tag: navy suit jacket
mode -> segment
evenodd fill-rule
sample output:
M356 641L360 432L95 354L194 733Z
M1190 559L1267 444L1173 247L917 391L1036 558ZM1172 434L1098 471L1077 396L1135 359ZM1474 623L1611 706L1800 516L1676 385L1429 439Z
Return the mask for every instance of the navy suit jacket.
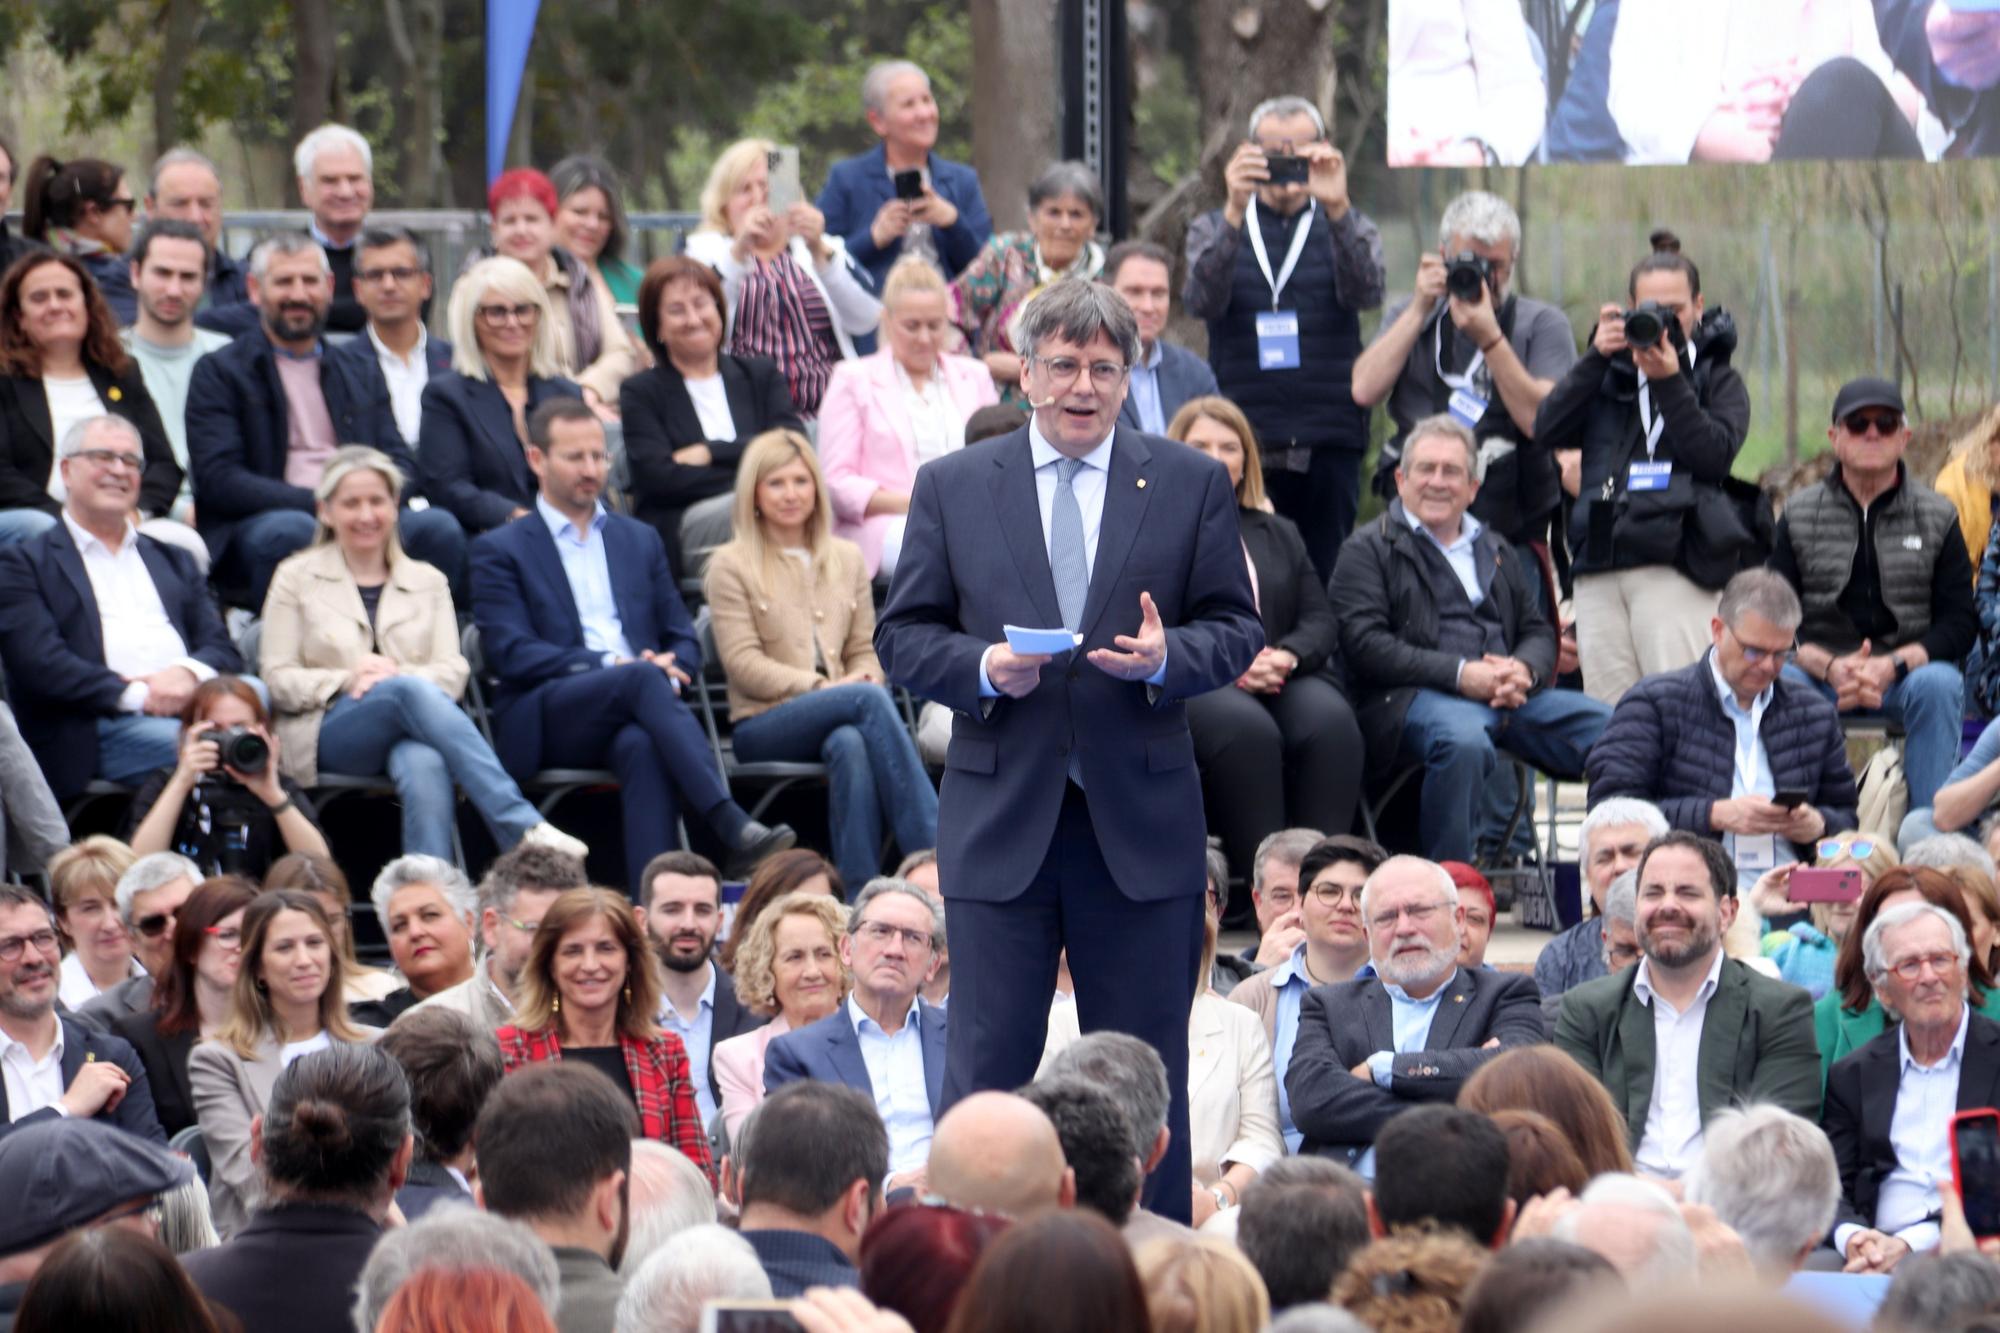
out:
M18 724L59 800L75 795L91 781L98 768L97 720L118 715L118 701L128 682L105 665L101 615L81 556L66 524L59 521L51 531L31 541L0 549L0 660L4 660ZM141 534L136 538L138 553L148 569L167 616L192 657L225 674L243 669L208 587L188 553Z
M952 897L994 902L1013 900L1027 888L1044 861L1060 816L1072 748L1077 751L1098 845L1120 891L1138 901L1202 893L1206 821L1184 700L1232 683L1250 664L1265 640L1246 570L1233 490L1221 465L1185 446L1119 426L1115 431L1092 579L1081 619L1083 647L1044 666L1038 686L1024 699L980 698L980 658L1010 624L1048 628L1062 623L1043 531L1027 427L929 462L917 472L902 557L874 641L889 679L955 711L940 799L939 872ZM1116 679L1085 660L1085 653L1140 630L1140 592L1150 592L1167 632L1166 676L1160 688Z
M131 1080L120 1102L94 1118L165 1147L168 1140L158 1120L145 1068L132 1046L120 1038L85 1027L59 1015L64 1040L61 1064L63 1086L68 1088L87 1059L114 1063L127 1072ZM0 1082L0 1138L23 1126L55 1118L61 1113L54 1108L44 1108L12 1122L4 1082Z
M341 363L355 386L363 412L367 414L369 439L382 438L385 433L401 438L388 385L372 341L364 330L361 334L329 350L328 357ZM449 341L429 335L425 345L425 361L429 377L435 379L450 372L454 346ZM405 501L421 494L420 478L412 472L407 474L403 497Z
M1159 344L1161 351L1161 361L1155 372L1160 398L1164 430L1181 406L1192 398L1219 393L1213 369L1206 360L1177 345L1163 341ZM1133 394L1128 390L1119 418L1120 425L1134 429L1142 429Z
M1531 977L1492 970L1460 968L1449 982L1433 1014L1425 1051L1394 1055L1389 1089L1350 1072L1377 1052L1394 1051L1392 1000L1380 980L1374 977L1312 988L1302 999L1297 1038L1284 1077L1294 1123L1305 1135L1302 1151L1331 1156L1350 1166L1368 1150L1382 1126L1399 1112L1419 1102L1454 1102L1463 1083L1482 1065L1507 1050L1547 1041L1538 988ZM1497 1038L1497 1048L1483 1045Z
M586 647L580 617L551 532L530 498L531 513L477 538L469 548L473 606L486 666L498 679L493 712L498 758L516 778L527 778L541 766L542 732L541 708L531 695L550 682L604 669L600 653ZM614 601L631 651L670 651L690 677L700 678L701 657L695 626L681 598L659 534L647 523L610 513L603 533Z
M834 164L817 202L828 231L843 238L848 253L879 289L902 250L903 239L897 237L886 247L877 248L870 232L879 209L894 195L894 182L886 167L886 149L879 143L869 151ZM933 231L938 253L948 274L954 277L969 264L992 234L992 221L974 168L944 159L932 153L928 165L933 191L954 205L959 215L953 226Z
M511 410L499 388L491 382L471 379L448 370L434 373L423 392L417 467L425 496L452 513L469 534L487 531L506 523L516 507L533 508L538 486L515 428ZM580 387L566 378L529 377L527 413L554 397L582 398Z
M843 1003L834 1013L803 1028L780 1035L766 1049L764 1075L767 1094L788 1083L808 1079L851 1087L871 1098L875 1096L848 1006ZM928 1097L934 1120L941 1114L947 1044L947 1012L919 999L919 1027Z

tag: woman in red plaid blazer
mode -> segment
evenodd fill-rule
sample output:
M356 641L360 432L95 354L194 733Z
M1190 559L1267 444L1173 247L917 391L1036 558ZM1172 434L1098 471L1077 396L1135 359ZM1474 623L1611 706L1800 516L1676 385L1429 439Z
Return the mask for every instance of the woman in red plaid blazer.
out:
M575 889L562 894L544 914L519 981L515 1022L495 1031L509 1073L534 1062L568 1059L588 1063L627 1091L637 1106L641 1135L674 1146L703 1170L713 1186L716 1174L695 1098L687 1054L679 1038L655 1025L661 990L653 954L631 904L623 895L602 889Z

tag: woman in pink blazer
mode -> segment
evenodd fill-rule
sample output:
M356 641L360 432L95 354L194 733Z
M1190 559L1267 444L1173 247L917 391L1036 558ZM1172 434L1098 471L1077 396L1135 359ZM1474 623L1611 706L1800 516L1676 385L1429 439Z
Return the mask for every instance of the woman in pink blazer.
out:
M818 452L832 500L835 534L859 544L870 576L893 573L917 468L924 462L964 446L964 422L978 408L998 401L991 373L979 360L940 352L950 328L948 292L940 275L925 261L910 255L891 268L882 293L884 347L868 357L838 362L820 406Z

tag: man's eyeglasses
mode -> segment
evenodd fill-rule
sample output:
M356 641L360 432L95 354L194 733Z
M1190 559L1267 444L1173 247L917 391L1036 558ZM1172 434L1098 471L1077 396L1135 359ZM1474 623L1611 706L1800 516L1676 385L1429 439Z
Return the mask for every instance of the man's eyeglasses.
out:
M69 456L84 460L96 467L107 469L125 468L135 472L143 471L145 465L144 454L118 450L95 448L79 450Z
M1796 657L1797 651L1796 645L1780 649L1769 649L1740 643L1746 664L1760 664L1766 661L1774 661L1781 667L1788 664Z
M359 269L354 273L355 280L373 283L378 283L391 278L399 283L410 283L424 274L425 270L416 267L404 266ZM481 314L486 312L482 307Z
M1842 420L1842 424L1847 432L1853 435L1864 436L1872 426L1878 435L1885 438L1895 434L1901 430L1903 423L1903 415L1892 410L1880 409L1874 410L1862 409L1848 414Z
M1379 929L1393 928L1401 918L1407 917L1412 923L1420 927L1428 925L1438 913L1456 905L1439 902L1402 907L1378 912L1369 918L1370 928Z
M483 305L476 307L475 313L482 322L494 325L503 325L510 322L524 325L534 323L539 316L539 308L530 302L512 305Z
M1060 357L1048 358L1036 357L1051 380L1051 387L1064 388L1074 383L1085 368L1084 363L1074 357ZM1128 367L1122 364L1105 361L1088 363L1088 372L1092 384L1099 389L1108 390L1115 387L1128 373Z
M134 921L133 925L139 934L149 939L158 937L173 925L176 915L171 912L149 914Z
M21 958L25 949L31 947L41 954L52 955L58 951L58 936L53 928L44 928L22 936L13 936L0 939L0 962L13 963Z
M1864 861L1871 857L1877 845L1872 839L1857 839L1846 841L1837 838L1821 839L1817 844L1818 857L1825 861L1844 854L1857 861Z
M1890 966L1888 970L1893 972L1906 983L1914 983L1920 980L1923 970L1927 965L1939 978L1949 978L1959 966L1959 958L1953 953L1933 953L1906 958Z
M507 916L502 917L510 927L523 932L533 934L537 932L541 924L540 920L532 921L523 921Z
M1318 905L1325 908L1332 908L1344 901L1350 901L1359 907L1361 888L1357 886L1350 887L1331 883L1315 884L1308 892Z
M1637 962L1641 952L1636 944L1611 944L1606 947L1606 960L1608 971L1619 971Z
M929 949L932 938L928 932L895 927L884 922L863 922L854 932L859 937L879 945L885 945L894 938L900 937L908 948L915 949Z

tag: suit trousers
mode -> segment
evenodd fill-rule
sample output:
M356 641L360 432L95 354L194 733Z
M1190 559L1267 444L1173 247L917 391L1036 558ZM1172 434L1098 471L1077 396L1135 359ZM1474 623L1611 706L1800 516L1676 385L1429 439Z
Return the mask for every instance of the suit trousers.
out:
M951 934L952 988L944 1105L981 1090L1012 1090L1033 1080L1043 1052L1060 951L1067 948L1081 1030L1117 1030L1143 1039L1157 1051L1166 1065L1170 1094L1168 1150L1144 1186L1144 1206L1185 1223L1191 1216L1192 1171L1189 1143L1188 1032L1203 939L1204 903L1200 893L1141 903L1120 893L1099 849L1083 790L1068 783L1054 837L1038 872L1021 895L1007 901L973 901L946 894ZM1134 1149L1144 1158L1153 1145L1139 1142Z

